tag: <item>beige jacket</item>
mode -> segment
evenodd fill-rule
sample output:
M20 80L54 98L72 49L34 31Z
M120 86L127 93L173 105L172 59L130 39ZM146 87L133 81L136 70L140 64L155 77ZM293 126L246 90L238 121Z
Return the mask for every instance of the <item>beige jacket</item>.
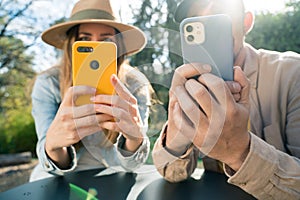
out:
M263 50L256 50L249 45L246 48L247 54L244 67L244 71L250 80L251 84L250 100L251 106L250 118L251 124L251 139L250 152L242 166L236 173L231 174L225 166L224 171L229 177L228 182L237 186L259 199L290 199L300 199L300 91L300 55L291 52L281 53ZM164 129L156 142L152 154L154 163L161 174L168 180L174 182L183 180L190 176L196 167L199 155L199 151L193 146L182 156L178 158L169 153L164 147L163 143L165 135ZM208 168L214 168L215 160L204 167Z

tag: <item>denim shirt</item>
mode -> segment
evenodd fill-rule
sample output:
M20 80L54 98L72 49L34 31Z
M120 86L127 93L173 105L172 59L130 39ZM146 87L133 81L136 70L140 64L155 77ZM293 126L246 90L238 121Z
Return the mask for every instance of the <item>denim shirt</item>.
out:
M51 174L60 175L73 171L96 168L116 166L120 165L128 171L132 171L141 166L146 160L149 154L150 148L150 143L148 137L145 138L142 144L135 153L129 156L122 153L122 148L125 138L120 135L116 144L104 144L102 141L106 139L103 132L98 132L82 139L83 146L76 151L73 145L67 148L72 160L70 168L62 170L51 161L46 154L45 149L46 134L57 112L61 102L60 88L59 83L59 67L53 67L48 70L38 75L35 82L32 93L32 115L35 121L36 131L38 139L36 150L39 161L39 163L33 171L30 178L31 181L47 177ZM124 66L126 72L120 79L134 96L135 96L138 102L140 115L145 127L147 127L148 123L150 100L149 82L143 74L137 70L127 65Z

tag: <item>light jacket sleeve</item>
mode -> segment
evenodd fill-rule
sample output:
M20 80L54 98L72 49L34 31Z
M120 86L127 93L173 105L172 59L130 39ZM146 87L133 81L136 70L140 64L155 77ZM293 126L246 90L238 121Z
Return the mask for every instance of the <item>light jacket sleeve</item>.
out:
M197 148L193 145L190 146L183 156L178 157L169 152L165 147L165 139L166 135L165 131L168 124L165 124L158 139L156 141L152 152L152 156L154 164L160 174L167 180L171 182L178 182L186 179L191 176L191 175L197 166L197 161L199 156L199 152Z
M300 59L299 55L291 52L280 53L261 50L259 55L258 76L257 81L251 81L257 84L257 91L260 109L259 113L263 120L256 118L251 118L252 121L260 121L262 127L254 130L251 136L251 143L250 152L242 166L228 181L240 187L259 199L300 199L300 137L299 131L300 129L300 83L299 79L300 75ZM266 85L267 82L271 84Z
M129 154L122 148L124 144L125 140L126 139L122 136L121 135L118 139L117 151L117 155L120 161L121 166L126 170L129 171L133 171L138 168L145 163L148 157L150 149L150 142L147 136L143 141L142 143L137 150L133 154Z
M36 150L39 161L40 164L45 171L57 175L62 175L73 170L76 166L77 162L76 157L76 152L74 147L68 147L68 151L70 156L72 160L71 164L68 169L62 170L57 167L46 154L45 147L46 134L55 116L61 101L59 91L58 89L59 87L57 79L47 73L43 73L36 78L31 96L32 98L32 115L34 119L36 131L38 139Z
M300 199L300 160L281 151L275 149L275 148L253 134L251 134L251 140L250 151L243 164L239 170L231 176L231 171L225 168L226 173L229 177L228 182L237 186L259 199L267 200L268 199L276 199L280 200L285 199Z

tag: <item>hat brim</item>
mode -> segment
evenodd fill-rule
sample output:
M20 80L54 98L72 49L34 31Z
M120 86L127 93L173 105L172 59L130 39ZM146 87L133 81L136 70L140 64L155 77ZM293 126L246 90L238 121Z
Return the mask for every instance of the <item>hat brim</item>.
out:
M41 37L43 41L59 49L62 49L65 41L67 37L66 32L72 27L80 24L87 23L97 23L113 27L114 28L121 32L126 50L124 54L128 55L132 55L137 53L141 51L145 46L147 42L145 34L137 27L121 23L110 20L100 19L88 19L84 20L77 20L66 22L59 24L53 26L48 29L42 33Z
M191 4L196 0L185 0L181 2L177 7L175 11L174 18L175 21L179 23L184 19L187 17L188 9L189 11Z

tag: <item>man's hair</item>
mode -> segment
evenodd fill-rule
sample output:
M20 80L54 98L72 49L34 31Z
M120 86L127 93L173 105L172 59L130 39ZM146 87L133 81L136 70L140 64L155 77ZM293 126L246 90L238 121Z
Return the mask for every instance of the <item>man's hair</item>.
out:
M208 9L210 10L211 14L228 14L232 17L236 18L240 18L242 19L244 15L245 9L243 0L183 0L178 6L175 15L175 20L178 22L182 21L183 19L187 17L187 16L190 10L192 15L193 16L197 15L193 13L204 13Z

